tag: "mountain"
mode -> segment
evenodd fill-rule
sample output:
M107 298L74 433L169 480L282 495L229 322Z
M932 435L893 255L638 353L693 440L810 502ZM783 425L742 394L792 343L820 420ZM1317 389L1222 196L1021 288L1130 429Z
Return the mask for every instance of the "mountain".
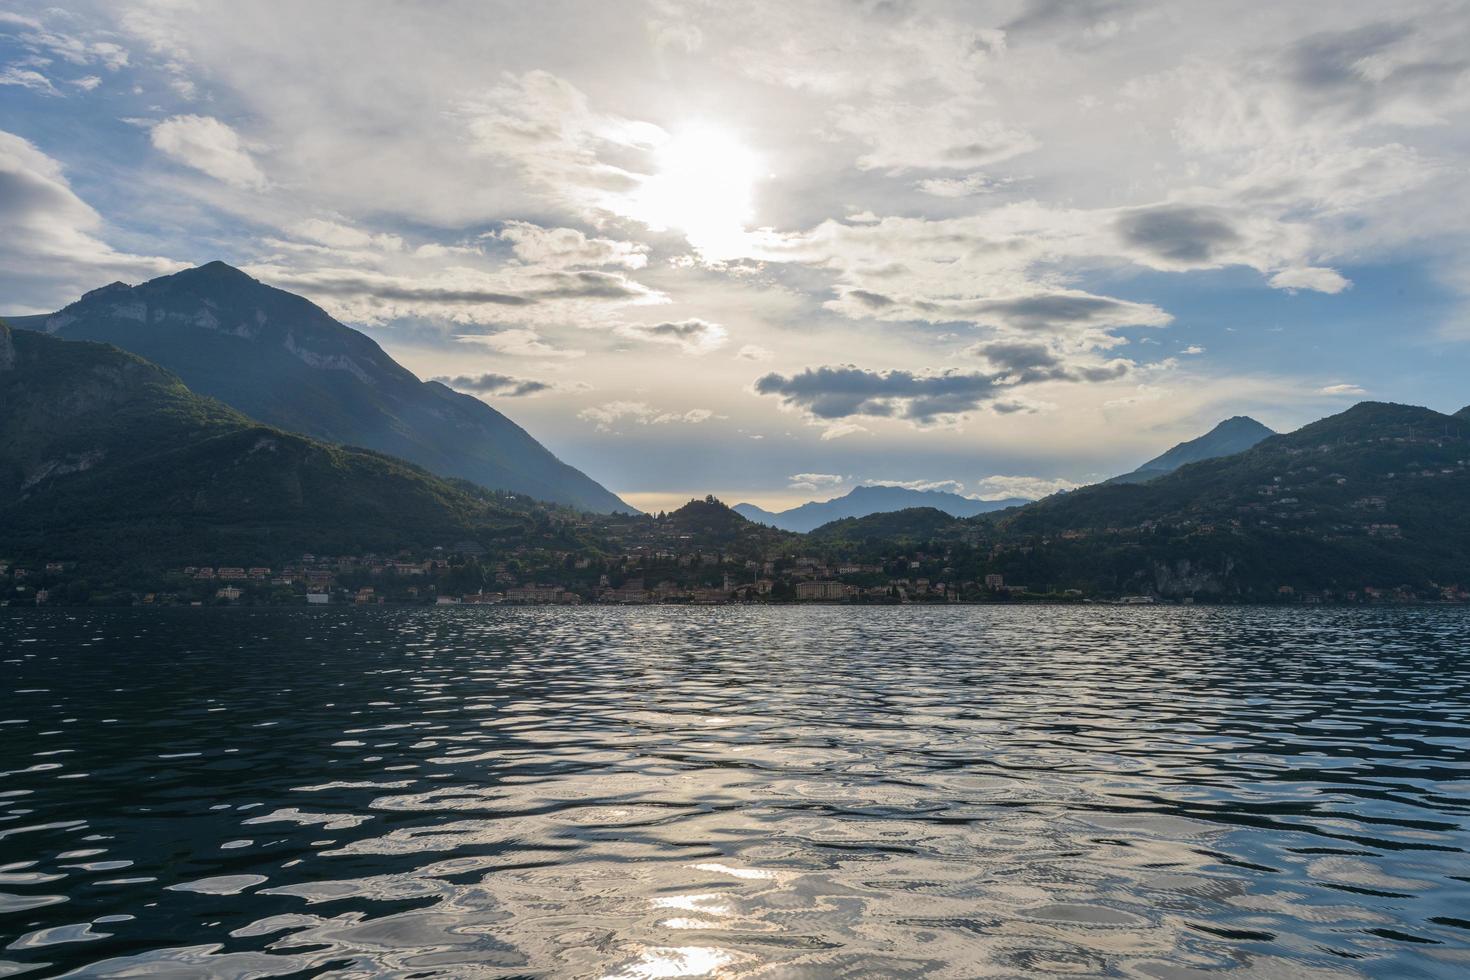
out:
M1016 498L990 501L978 500L947 492L884 486L859 486L843 496L825 501L812 501L784 511L774 513L747 503L736 504L733 510L752 521L790 531L805 533L834 521L915 508L933 508L955 517L970 517L1028 503L1026 499Z
M840 546L872 541L891 542L922 542L948 537L960 524L956 517L934 507L917 507L897 511L876 513L856 518L846 518L823 525L810 532L809 539L815 542Z
M1276 433L1272 430L1248 416L1236 416L1221 422L1203 436L1178 444L1163 454L1143 464L1134 471L1111 479L1109 483L1142 483L1178 469L1187 464L1243 452Z
M263 423L318 439L376 450L416 463L437 474L595 512L631 512L635 510L581 472L561 462L520 427L479 399L456 392L437 382L423 382L392 359L369 337L340 323L306 299L266 285L219 261L134 286L116 283L97 289L51 316L18 318L23 324L64 339L109 342L174 372L193 392L214 398Z
M217 560L271 564L273 559L312 551L333 554L375 552L510 537L519 542L550 533L545 514L529 502L498 496L467 483L446 481L410 464L371 451L341 448L260 424L221 403L193 394L178 377L135 355L104 344L68 341L0 325L0 540L5 556L89 562L108 567L155 568L167 563Z
M723 550L727 552L755 556L792 538L789 534L748 520L735 510L712 496L701 499L694 499L667 515L664 521L677 540Z
M1470 583L1470 430L1449 416L1415 406L1367 402L1284 435L1271 436L1244 452L1194 463L1140 484L1108 483L1058 495L998 518L995 535L1027 554L1016 570L1027 579L1099 591L1156 591L1162 594L1217 594L1264 598L1283 588L1338 591Z
M1470 420L1470 405L1466 406L1455 413L1450 417L1462 420Z

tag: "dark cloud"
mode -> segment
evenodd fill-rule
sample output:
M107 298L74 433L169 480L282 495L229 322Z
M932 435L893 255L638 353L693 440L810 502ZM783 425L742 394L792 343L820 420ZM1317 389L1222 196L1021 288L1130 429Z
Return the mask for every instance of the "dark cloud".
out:
M819 419L836 419L855 416L899 417L923 423L934 420L938 416L955 415L974 410L997 396L996 376L972 372L949 372L924 376L903 370L872 371L849 366L809 368L789 377L774 372L756 380L755 389L759 394L778 395L787 406L799 408Z
M1140 317L1136 322L1152 322L1157 311L1124 301L1082 293L1055 292L992 300L983 300L957 304L952 310L980 320L995 320L1020 329L1039 330L1060 326L1083 325L1091 323L1121 323L1134 316Z
M619 274L593 271L544 273L533 278L533 288L513 292L485 289L451 287L409 280L335 273L280 274L270 277L273 285L321 295L352 297L368 296L383 300L410 301L451 305L498 305L519 307L530 306L549 300L582 299L607 300L633 300L652 295L646 287Z
M1116 227L1125 244L1142 250L1159 259L1182 265L1206 265L1216 262L1220 256L1242 243L1242 237L1221 209L1205 206L1181 204L1168 204L1131 211L1119 218Z
M1167 315L1153 307L1080 292L1039 293L995 299L956 300L933 300L898 297L861 289L850 289L843 293L843 298L857 301L865 310L890 315L908 312L916 319L939 321L974 321L998 324L1017 330L1041 331L1080 326L1114 326L1128 323L1153 324L1167 321Z
M486 394L493 394L511 397L518 397L534 394L553 389L551 384L537 380L521 379L501 374L487 373L476 376L440 377L435 380L452 388Z
M1129 373L1133 367L1131 362L1119 359L1103 363L1091 362L1070 362L1046 344L1024 341L1003 340L976 344L969 352L982 357L1012 384L1028 384L1050 381L1102 382L1117 379Z
M1448 93L1459 78L1470 69L1469 57L1404 57L1405 53L1415 53L1415 44L1406 45L1407 51L1388 53L1416 35L1411 24L1381 22L1343 31L1324 32L1305 37L1286 53L1286 77L1304 94L1315 102L1356 113L1370 112L1385 100L1399 95L1436 96ZM1370 64L1376 69L1371 73L1363 69Z
M640 333L651 338L657 337L680 342L698 342L710 336L722 333L722 329L711 323L695 318L682 321L667 321L652 325L645 325L638 328Z
M1112 14L1130 6L1123 0L1030 0L1019 15L1002 26L1007 35L1072 31L1090 26Z
M723 326L698 318L690 318L680 321L666 321L651 325L643 324L625 324L618 327L617 332L624 336L640 340L679 345L688 353L698 354L707 352L722 345L726 341L727 333Z
M547 282L546 286L537 289L529 294L533 299L602 299L619 300L634 299L648 295L650 290L620 274L596 271L556 272L540 276L537 280Z
M876 310L884 309L895 305L897 301L885 295L862 289L851 289L844 294L858 301L865 307Z

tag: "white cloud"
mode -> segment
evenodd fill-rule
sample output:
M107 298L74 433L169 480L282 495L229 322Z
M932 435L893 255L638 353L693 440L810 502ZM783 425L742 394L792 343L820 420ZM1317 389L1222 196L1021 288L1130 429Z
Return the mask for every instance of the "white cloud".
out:
M236 131L227 124L210 116L176 115L152 126L150 137L154 146L173 159L230 185L240 189L263 190L267 185L267 180Z
M985 117L988 106L957 100L929 106L898 102L843 106L837 111L834 125L840 132L860 138L870 148L856 159L859 169L882 169L898 172L914 168L969 169L995 163L1035 150L1039 144L1030 134Z
M954 480L912 480L906 481L882 479L866 479L862 481L865 485L896 487L919 491L938 491L967 496L963 482Z
M7 285L6 293L11 312L26 307L50 312L109 279L150 277L177 270L182 264L162 257L137 255L117 251L102 238L107 227L99 214L72 191L59 163L19 136L0 130L0 226L7 231L0 239L0 273Z
M0 72L0 86L11 86L24 88L50 95L60 95L48 78L35 70L10 66Z
M1305 289L1330 294L1336 294L1350 287L1350 281L1331 268L1298 267L1280 271L1270 278L1269 283L1273 288L1290 290Z
M792 474L788 479L788 489L812 491L835 488L845 483L847 478L839 474L809 473Z
M1028 476L994 475L978 481L979 498L983 500L997 500L1015 497L1031 499L1039 499L1054 493L1078 488L1081 484L1065 479Z
M1359 385L1348 383L1337 383L1324 386L1317 390L1318 394L1329 396L1360 396L1368 394L1366 389Z
M915 183L915 187L923 192L937 197L950 198L960 198L996 192L1012 182L1013 178L998 179L979 172L957 178L943 177L921 179Z
M869 431L865 426L850 422L837 422L835 423L824 423L820 437L821 441L831 441L843 438L850 435L865 433Z
M771 360L774 356L774 352L764 347L754 344L746 344L741 347L735 356L739 359L760 362Z
M648 247L640 243L587 236L579 230L568 228L544 228L527 222L509 221L498 237L513 244L513 251L516 258L530 265L561 268L596 267L613 265L633 269L643 268L647 263Z
M618 400L584 409L578 413L578 418L592 422L598 431L614 432L618 423L625 421L640 425L699 424L717 416L712 410L701 408L690 409L682 412L662 411L654 408L644 401Z

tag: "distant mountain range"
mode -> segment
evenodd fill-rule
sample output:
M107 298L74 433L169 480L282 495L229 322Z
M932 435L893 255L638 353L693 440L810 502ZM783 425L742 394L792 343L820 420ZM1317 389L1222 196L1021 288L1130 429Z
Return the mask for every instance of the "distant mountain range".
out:
M191 392L178 377L137 356L103 344L66 341L0 324L0 545L22 553L87 556L121 568L220 556L249 560L307 551L350 554L475 541L557 539L558 533L539 504L494 494L462 481L446 481L408 463L370 451L333 446L261 424L220 403Z
M422 466L434 473L593 512L636 512L633 508L580 471L560 461L519 426L477 398L456 392L436 381L422 382L363 334L340 323L306 299L266 285L220 261L134 286L116 283L95 290L53 315L10 318L11 325L41 331L65 339L107 342L145 358L178 375L193 392L216 399L265 424L326 441L377 450Z
M1112 478L1108 483L1142 483L1174 471L1187 464L1243 452L1276 433L1272 430L1248 416L1236 416L1221 422L1205 435L1179 444L1129 473Z
M1023 497L989 501L973 499L949 492L916 490L902 487L864 485L858 487L843 496L824 501L812 501L784 511L771 512L749 503L736 504L732 509L749 520L784 530L805 533L834 521L914 508L932 508L954 517L970 517L1028 503Z

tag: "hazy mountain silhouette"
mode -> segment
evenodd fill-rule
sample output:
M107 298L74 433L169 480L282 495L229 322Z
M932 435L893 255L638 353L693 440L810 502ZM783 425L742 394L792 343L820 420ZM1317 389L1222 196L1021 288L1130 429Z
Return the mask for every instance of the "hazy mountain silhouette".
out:
M845 495L825 501L814 501L780 512L771 512L747 503L736 504L733 510L752 521L786 530L805 533L834 521L914 508L933 508L955 517L968 517L1000 510L1030 502L1021 498L987 501L974 499L948 492L885 486L859 486Z

